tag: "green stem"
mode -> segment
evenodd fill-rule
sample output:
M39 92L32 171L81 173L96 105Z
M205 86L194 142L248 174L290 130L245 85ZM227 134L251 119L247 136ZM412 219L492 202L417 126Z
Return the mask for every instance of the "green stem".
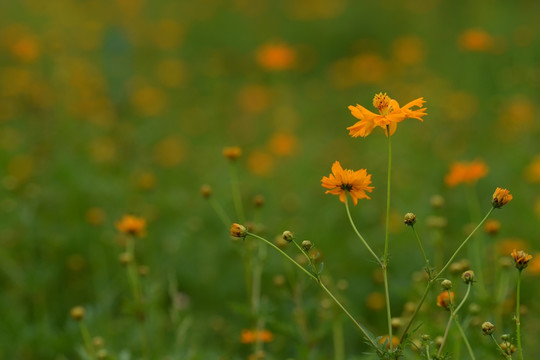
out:
M510 354L509 356L502 348L495 338L493 334L490 334L490 336L500 352L504 357L506 359L512 359ZM509 342L508 345L509 346L510 346Z
M457 313L465 302L469 295L470 291L472 287L472 283L469 283L467 289L466 293L464 297L460 303L453 312L452 316L459 331L467 348L467 349L472 360L475 360L475 357L473 351L469 342L459 322L457 317Z
M225 226L227 228L229 228L232 222L226 213L223 208L217 201L217 200L211 197L209 200L212 207L218 216Z
M388 260L389 238L389 230L390 210L391 188L391 166L392 162L391 139L390 130L388 124L386 128L388 140L388 160L387 183L387 196L386 213L385 236L385 241L383 259L383 264L382 268L383 272L383 278L385 290L386 305L387 315L387 319L389 338L390 350L394 349L393 348L393 338L391 320L391 306L390 301L388 281L387 270Z
M425 262L426 270L429 279L431 279L431 269L426 255L420 239L418 234L413 224L411 227L414 233L420 248Z
M516 333L518 349L518 352L520 360L523 360L523 356L521 340L521 335L520 312L520 293L521 277L522 269L518 269L518 278L517 282L516 299L516 313L515 317L516 321Z
M400 339L400 345L404 341L409 329L410 328L420 309L428 295L429 291L434 283L433 279L429 281L424 292L413 314L407 324Z
M343 329L342 324L341 317L336 316L333 322L333 331L334 353L334 360L345 360L344 343Z
M79 321L79 326L86 350L88 354L92 359L95 358L95 352L91 337L89 332L88 329L83 321Z
M239 187L239 183L236 168L236 163L231 162L229 167L230 171L231 187L233 199L234 204L237 218L240 223L245 223L245 218L244 213L241 196Z
M370 253L375 259L380 266L383 267L383 263L380 259L371 248L367 242L360 233L357 228L352 218L349 207L348 203L348 199L346 196L345 201L345 205L349 221L350 221L352 227L356 234L368 250Z
M135 258L134 247L134 240L132 236L128 236L127 239L126 248L127 252L131 259L127 267L128 277L132 291L133 297L138 306L140 302L140 287L137 274Z
M355 319L346 309L324 284L322 283L318 277L312 274L278 247L266 239L257 235L248 232L247 235L252 236L258 239L263 241L269 245L283 255L283 256L300 269L316 282L330 297L352 321L362 333L364 336L376 350L379 354L383 354L382 353L374 339L367 332Z
M288 255L278 247L274 244L266 239L255 234L249 233L248 231L247 235L251 236L263 241L272 247L279 252L286 258L300 269L316 282L319 282L319 280L316 276L312 274L307 270Z
M462 243L457 249L451 257L446 264L437 274L434 278L434 280L440 277L442 274L450 265L459 252L467 243L472 237L475 233L484 223L496 207L491 207L487 214L469 235Z
M306 258L310 265L315 275L316 274L318 277L318 272L315 266L314 262L306 251L293 239L292 241L294 244L298 249Z

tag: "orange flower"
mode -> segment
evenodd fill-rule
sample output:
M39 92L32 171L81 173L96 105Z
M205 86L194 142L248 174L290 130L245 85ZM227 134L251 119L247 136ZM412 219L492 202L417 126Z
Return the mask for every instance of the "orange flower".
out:
M266 44L257 50L256 55L256 59L260 66L269 70L285 70L291 68L295 64L296 58L296 54L295 50L287 45L283 44Z
M492 202L492 204L495 208L499 208L505 205L513 199L513 197L509 192L509 190L497 187L493 195Z
M228 159L231 160L235 160L241 156L242 155L242 151L240 147L236 146L231 146L233 147L225 147L223 150L223 156Z
M254 330L243 329L241 333L240 342L246 344L253 343L259 340L263 342L271 342L273 339L273 335L270 331L266 330L260 330L262 331Z
M398 102L387 96L386 93L378 93L373 100L373 104L379 111L379 115L373 113L360 105L352 106L348 107L352 115L360 120L352 126L348 127L349 133L352 137L365 137L369 135L377 125L386 130L388 125L390 131L390 135L393 135L397 128L397 124L407 118L415 118L423 122L422 116L428 115L424 112L427 108L421 108L424 102L423 98L419 98L411 102L400 108ZM421 109L411 110L415 106Z
M437 306L442 307L446 309L448 308L450 304L454 302L454 298L455 296L454 292L450 291L443 291L437 298Z
M388 350L390 347L389 336L387 335L382 335L378 340L379 344L382 345L386 342L387 342L386 347ZM395 336L392 336L392 347L394 348L398 346L400 342L399 338Z
M488 172L488 167L482 160L476 160L471 162L457 162L453 163L448 174L445 177L445 182L447 186L452 187L456 186L462 183L465 183L469 185L473 185L477 180L486 176Z
M525 252L521 250L517 251L515 248L510 255L512 256L515 262L515 265L517 269L522 270L528 266L529 261L533 258L532 255L528 254Z
M140 237L144 235L146 225L146 221L145 219L130 215L124 215L120 221L117 221L115 225L118 231L122 232L122 233Z
M332 173L327 178L326 176L321 179L321 185L329 190L324 193L330 194L339 195L340 201L345 202L346 200L346 193L349 192L356 206L358 200L363 198L370 199L366 192L371 192L375 188L368 185L371 183L371 175L368 175L366 169L361 169L357 171L342 168L338 160L332 166Z

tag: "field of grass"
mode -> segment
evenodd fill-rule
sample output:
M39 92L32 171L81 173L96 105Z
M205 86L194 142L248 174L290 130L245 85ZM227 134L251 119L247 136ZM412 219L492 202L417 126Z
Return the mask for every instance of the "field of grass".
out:
M375 190L349 209L357 227L378 256L384 254L387 217L388 138L378 126L368 137L350 137L346 128L358 121L347 107L359 104L374 112L373 97L382 91L402 105L423 96L427 114L422 121L405 119L391 138L392 158L391 200L388 221L388 286L393 319L407 324L426 287L424 260L413 231L402 222L406 212L416 213L416 229L431 265L439 271L490 208L495 187L509 189L514 199L491 215L501 229L490 234L482 227L456 256L453 266L441 278L451 279L457 301L463 299L467 287L461 279L462 270L473 269L478 277L458 318L477 359L502 357L490 336L482 336L481 323L494 322L496 340L506 333L517 347L515 316L518 273L509 252L522 249L533 256L521 279L521 342L525 359L540 355L537 337L540 327L540 214L540 120L537 113L540 88L540 7L536 0L501 1L205 0L9 0L0 2L0 359L271 359L377 359L374 350L339 306L310 278L275 249L249 235L245 240L230 238L229 227L234 222L249 225L249 230L273 242L289 229L299 242L310 239L319 253L314 266L321 269L322 282L375 339L389 334L384 287L380 267L353 231L343 204L320 185L337 159L345 169L368 169ZM451 313L435 304L442 288L437 280L411 328L410 343L404 347L404 359L422 359L427 345L435 350ZM475 161L484 165L486 173L454 186L446 180L454 163ZM454 359L471 358L455 325L449 329L443 353ZM147 221L141 237L120 232L117 225L127 213ZM233 161L223 156L223 148L238 146L243 154ZM77 322L69 313L75 305L84 307L84 318ZM298 262L301 252L289 243L283 250ZM133 261L125 261L130 242L134 244ZM201 196L201 185L211 186L211 196ZM401 336L403 325L394 331Z

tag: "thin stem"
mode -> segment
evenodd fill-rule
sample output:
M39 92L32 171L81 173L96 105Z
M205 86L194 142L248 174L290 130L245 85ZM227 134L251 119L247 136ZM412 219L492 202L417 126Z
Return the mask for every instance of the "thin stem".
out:
M293 239L292 241L294 244L299 250L306 258L310 264L315 275L316 274L318 277L318 272L313 261L307 252Z
M450 314L450 316L447 323L444 334L443 339L438 351L437 356L440 357L441 353L446 341L449 331L452 321L452 317Z
M95 352L91 337L89 332L88 329L83 321L79 321L79 326L86 350L88 354L92 359L95 358Z
M382 271L383 269L383 276L385 291L386 305L387 315L387 319L389 338L390 350L394 349L392 340L393 338L391 320L391 306L390 301L388 281L387 270L388 260L389 238L390 205L391 193L391 167L392 161L391 140L391 136L389 126L387 124L386 129L388 141L388 160L387 183L387 195L386 214L385 235L385 239Z
M454 321L462 337L470 356L472 360L474 360L476 359L474 355L473 351L465 333L464 333L463 329L460 324L457 318L454 317Z
M523 360L523 356L521 340L521 335L520 312L520 293L521 277L522 269L518 269L518 278L517 282L516 299L516 313L515 317L516 321L516 333L518 349L518 352L520 360Z
M434 280L440 277L442 274L448 267L453 261L459 252L466 244L472 237L475 233L484 223L496 207L491 207L487 214L469 235L462 243L457 249L451 257L446 264L437 274L434 278Z
M426 269L427 275L428 273L428 278L431 279L431 271L430 267L429 262L426 255L420 239L418 234L413 224L411 227L414 233L417 240L423 256L424 258Z
M223 208L215 198L210 197L209 200L212 207L218 216L225 226L227 228L229 228L232 222L226 213Z
M345 360L344 342L343 329L342 324L341 317L336 316L333 322L333 331L334 353L334 360Z
M456 325L461 335L466 346L470 356L472 360L476 360L472 349L466 335L465 334L459 322L457 317L457 313L463 305L467 299L470 293L470 291L472 287L472 283L469 283L464 297L460 303L452 313L452 317L453 317Z
M380 259L371 248L367 242L360 233L357 228L352 218L349 207L348 203L348 199L346 196L345 205L346 209L349 221L350 221L352 227L356 234L366 247L371 254L375 259L380 266L383 267L383 264Z
M400 343L403 343L407 334L409 329L417 315L427 296L431 287L434 283L434 280L429 280L428 283L424 292L414 312L406 326L402 335L400 339Z
M236 169L236 163L230 162L229 167L230 171L231 187L233 199L234 204L237 218L240 223L245 223L245 218L244 213L241 196L239 188L239 183Z
M138 281L138 277L136 267L135 257L134 250L134 240L132 236L128 236L126 241L126 248L128 255L131 260L127 267L128 277L134 300L139 306L141 298L140 293L140 285Z
M495 338L493 334L490 334L490 336L500 352L504 357L506 359L512 359L510 354L509 356L502 348ZM507 345L510 346L510 344Z
M320 287L329 295L332 299L342 310L352 321L362 333L368 340L371 344L377 351L380 354L380 350L375 342L367 332L354 318L346 309L328 289L322 282L319 282Z
M366 339L370 342L374 349L381 355L381 350L379 349L377 344L364 328L357 322L354 318L339 301L331 292L320 280L318 277L312 274L297 262L284 252L278 247L266 239L257 235L248 232L247 234L263 241L272 247L280 253L292 263L298 267L318 284L330 297L352 321L362 333Z
M319 282L319 280L316 276L312 274L307 270L288 255L278 247L274 244L266 239L255 234L250 233L248 232L247 234L265 242L279 252L291 262L299 268L311 278L317 282Z

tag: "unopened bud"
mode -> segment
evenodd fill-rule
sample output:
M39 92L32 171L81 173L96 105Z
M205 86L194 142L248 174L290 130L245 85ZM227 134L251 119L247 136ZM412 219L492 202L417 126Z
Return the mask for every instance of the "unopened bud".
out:
M245 238L247 234L247 228L242 225L235 223L234 222L231 226L230 231L230 235L234 237L241 238Z
M75 306L77 307L73 307L70 311L70 316L76 321L80 321L84 318L85 314L85 309L81 306Z
M507 340L508 342L511 338L509 334L503 334L502 336L501 334L501 339L506 342Z
M285 241L290 242L294 240L294 236L292 232L287 230L283 232L282 237Z
M312 245L311 241L307 240L304 240L301 245L304 251L309 251L311 249Z
M416 222L416 215L413 213L406 213L404 217L404 223L409 226L411 226L415 224Z
M452 281L451 281L447 279L446 279L441 282L442 289L443 288L445 290L450 290L452 287Z
M485 335L490 335L494 333L495 327L492 323L488 322L484 322L481 326L481 328L484 336Z
M201 186L200 191L201 195L205 198L209 198L210 197L212 193L212 189L210 185L205 184Z
M261 195L256 195L253 199L253 203L255 207L262 207L264 205L265 201L264 197Z
M462 274L462 278L465 283L468 284L472 284L475 280L475 275L473 271L471 270L467 270Z
M232 161L233 161L240 157L242 153L242 151L240 147L236 146L232 147L227 147L223 149L223 156L228 159Z
M444 206L445 201L443 197L440 195L433 195L430 199L430 203L433 208L438 209Z

